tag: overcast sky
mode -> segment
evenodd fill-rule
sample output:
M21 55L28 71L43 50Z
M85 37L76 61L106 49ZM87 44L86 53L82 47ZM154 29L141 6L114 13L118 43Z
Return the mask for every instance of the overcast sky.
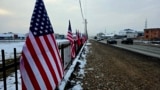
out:
M121 30L128 28L135 29L133 30L143 31L143 30L145 26L145 20L147 19L148 24L148 28L160 28L160 0L81 0L84 16L87 19L88 23L88 31L89 35L94 35L97 33L101 32L112 33L116 33ZM29 32L29 30L30 22L35 3L36 0L0 0L0 33L8 32L21 33L25 33ZM84 31L84 22L82 18L80 9L79 0L44 0L44 1L47 11L49 17L53 27L55 33L64 34L68 33L67 32L68 26L68 21L70 18L71 22L72 30L74 33L76 29L83 33Z

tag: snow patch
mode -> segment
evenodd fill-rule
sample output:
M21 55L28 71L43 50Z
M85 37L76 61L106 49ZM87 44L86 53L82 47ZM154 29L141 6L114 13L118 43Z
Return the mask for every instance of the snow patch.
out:
M71 89L68 90L83 90L82 85L83 85L81 81L85 75L84 74L84 68L87 63L86 62L86 56L89 51L87 46L92 44L88 43L86 43L82 48L81 50L74 60L72 64L69 68L69 69L65 75L59 86L59 90L64 90L65 86L66 85L68 81L75 84ZM15 90L15 73L12 73L11 75L7 77L7 90ZM79 71L76 73L78 73L76 78L77 78L81 79L77 81L78 80L69 80L70 77L73 72L75 67L78 62L79 64ZM18 89L20 90L22 89L21 84L21 77L20 72L21 71L17 70L18 80ZM4 79L0 80L0 90L4 90L3 84L3 80ZM20 47L21 47L20 49L23 47L19 46ZM23 41L22 44L24 43Z

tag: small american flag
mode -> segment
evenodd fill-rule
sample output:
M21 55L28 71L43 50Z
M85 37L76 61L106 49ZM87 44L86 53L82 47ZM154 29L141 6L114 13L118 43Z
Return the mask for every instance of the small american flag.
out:
M79 30L77 33L78 40L76 41L78 42L78 46L81 46L81 40Z
M71 45L71 57L74 58L75 58L75 48L73 36L71 27L70 20L69 22L68 30L67 39L70 41Z
M52 90L56 88L58 86L62 79L64 73L62 65L62 61L59 52L56 42L54 34L53 29L46 11L44 4L42 0L37 0L36 3L32 17L30 25L30 29L29 34L26 39L25 45L23 46L22 55L20 61L20 70L22 77L22 90Z

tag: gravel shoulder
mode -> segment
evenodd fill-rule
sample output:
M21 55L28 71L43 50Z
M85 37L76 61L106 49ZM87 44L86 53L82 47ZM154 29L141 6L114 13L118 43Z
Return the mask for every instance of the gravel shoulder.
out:
M85 68L85 76L83 80L83 86L82 86L84 90L160 90L160 61L159 59L146 56L135 53L125 50L119 48L104 44L99 43L95 41L90 40L91 45L89 50L90 50L87 56L87 64Z

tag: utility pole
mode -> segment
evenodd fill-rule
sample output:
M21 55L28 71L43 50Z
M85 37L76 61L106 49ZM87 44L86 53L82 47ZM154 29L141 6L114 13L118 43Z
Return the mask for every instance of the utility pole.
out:
M145 21L145 29L147 29L147 18Z
M87 27L87 19L84 19L85 23L85 33L88 40L88 36Z

